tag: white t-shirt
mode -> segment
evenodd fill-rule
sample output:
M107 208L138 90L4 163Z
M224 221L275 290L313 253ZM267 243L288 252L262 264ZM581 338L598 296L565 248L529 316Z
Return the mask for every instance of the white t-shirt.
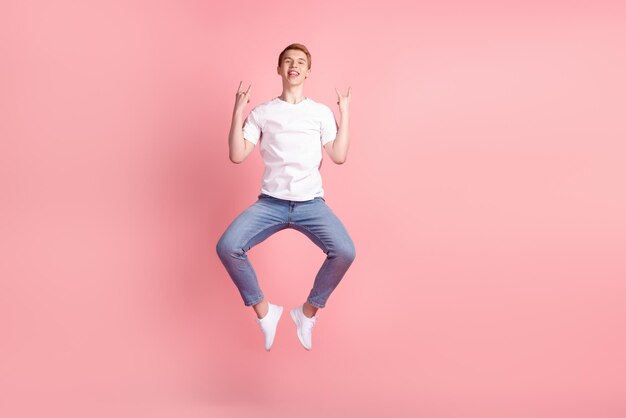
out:
M324 196L321 175L319 171L322 159L322 145L335 139L337 132L337 124L332 110L327 106L307 98L296 104L289 103L277 97L253 108L243 124L243 138L254 144L260 143L260 152L265 165L261 192L277 198L295 201L303 201Z

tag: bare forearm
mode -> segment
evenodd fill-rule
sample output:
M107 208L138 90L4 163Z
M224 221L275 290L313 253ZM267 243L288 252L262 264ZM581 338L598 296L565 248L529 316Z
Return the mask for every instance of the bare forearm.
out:
M335 139L331 144L331 148L327 148L328 151L333 161L338 164L342 164L346 161L349 145L349 106L351 99L351 87L349 87L347 95L342 95L337 88L335 88L338 98L337 104L339 105L340 114L341 116L337 134Z
M337 135L333 143L333 159L335 163L341 164L346 161L349 145L349 113L346 109L346 111L341 112L341 120L339 124Z
M229 157L232 162L239 163L245 159L245 151L246 145L243 136L243 116L242 112L234 110L229 135Z

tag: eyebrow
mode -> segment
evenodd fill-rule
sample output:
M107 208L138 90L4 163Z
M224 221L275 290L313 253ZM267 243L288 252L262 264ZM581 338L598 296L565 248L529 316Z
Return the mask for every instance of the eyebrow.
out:
M283 58L283 60L288 59L294 59L294 58L290 56L287 56ZM306 59L301 57L299 58L298 59L298 60L305 61L306 61Z

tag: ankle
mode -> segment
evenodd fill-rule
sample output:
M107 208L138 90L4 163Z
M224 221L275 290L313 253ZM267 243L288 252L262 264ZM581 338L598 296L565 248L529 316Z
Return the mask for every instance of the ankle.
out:
M302 307L303 314L308 318L312 318L317 313L318 309L318 308L312 305L307 302L305 302Z
M269 311L269 302L266 301L268 300L263 299L262 301L252 306L257 316L257 318L261 319L267 315Z

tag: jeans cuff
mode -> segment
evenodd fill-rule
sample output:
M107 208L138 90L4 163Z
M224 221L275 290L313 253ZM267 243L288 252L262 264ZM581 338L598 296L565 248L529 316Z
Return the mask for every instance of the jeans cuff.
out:
M257 299L255 301L249 302L245 302L244 300L244 305L247 306L251 306L256 304L262 301L264 298L263 294L261 294L261 296Z
M307 301L308 303L317 308L321 309L325 307L325 303L319 303L314 301L310 298L308 298Z

